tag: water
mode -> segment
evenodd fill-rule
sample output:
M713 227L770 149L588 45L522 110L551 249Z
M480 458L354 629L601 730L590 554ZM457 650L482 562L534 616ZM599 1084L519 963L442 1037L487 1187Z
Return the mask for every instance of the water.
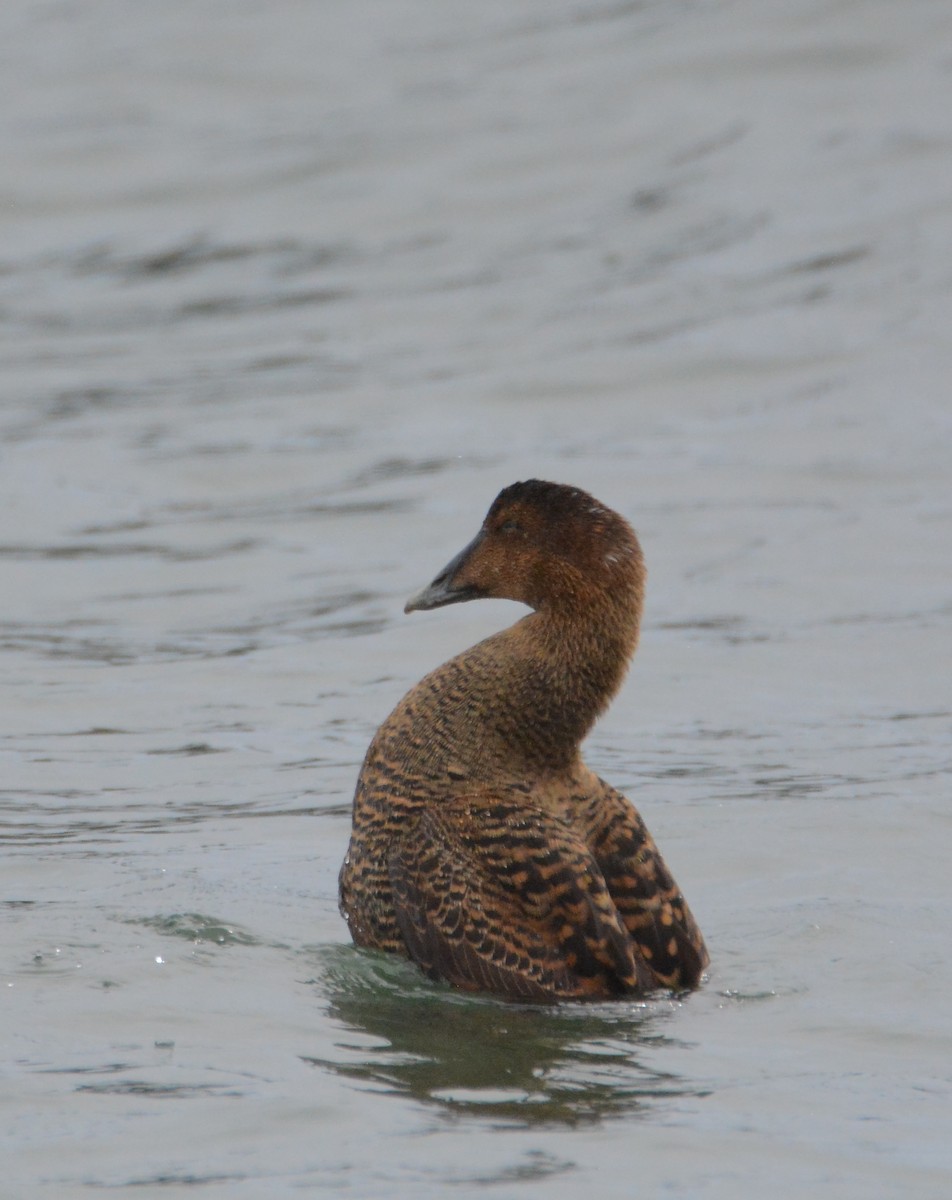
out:
M5 97L0 135L0 413L2 1073L5 1196L245 1196L604 1197L944 1197L952 1188L949 928L952 356L952 15L946 3L654 3L223 3L6 2L0 18ZM708 984L688 999L537 1011L452 995L399 963L354 951L335 905L357 767L376 723L427 668L518 615L515 605L483 603L407 618L401 602L470 537L499 486L533 474L575 483L627 514L641 534L650 568L648 613L635 671L588 746L590 764L636 798L699 918L714 957Z

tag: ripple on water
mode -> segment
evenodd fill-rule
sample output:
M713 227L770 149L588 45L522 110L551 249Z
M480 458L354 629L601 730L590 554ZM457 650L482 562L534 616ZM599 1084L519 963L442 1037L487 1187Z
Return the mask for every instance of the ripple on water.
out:
M27 560L87 559L133 557L153 558L173 562L205 561L230 555L247 553L258 548L258 540L251 538L240 538L232 541L197 547L174 546L166 543L152 542L85 542L39 545L9 543L0 545L0 558Z
M75 255L61 259L62 265L78 274L102 274L131 279L195 273L220 264L240 262L253 258L269 260L276 274L292 274L329 266L353 259L355 251L342 244L309 243L289 238L258 242L223 242L204 237L184 239L164 248L143 253L128 253L110 243L100 243Z
M515 1005L489 997L466 995L425 979L413 965L393 956L342 946L318 948L321 969L317 984L327 997L330 1015L340 1029L333 1056L301 1056L310 1065L423 1102L448 1115L470 1112L509 1126L575 1125L642 1112L676 1096L707 1094L696 1083L652 1066L656 1049L670 1042L664 1027L682 1001L669 998L607 1004Z
M142 926L165 936L180 938L195 943L213 943L220 946L232 945L253 946L264 944L258 938L237 926L207 915L196 913L173 913L133 919L126 923Z
M278 646L327 638L356 637L380 632L390 621L385 609L386 598L379 593L355 590L309 599L264 610L236 623L181 630L176 632L141 630L95 618L86 620L73 618L56 624L17 621L0 623L0 651L13 651L54 660L65 659L114 665L165 662L187 659L212 659L239 656ZM99 602L105 605L121 599L124 604L194 596L192 589L174 591L139 592L132 597L102 597Z

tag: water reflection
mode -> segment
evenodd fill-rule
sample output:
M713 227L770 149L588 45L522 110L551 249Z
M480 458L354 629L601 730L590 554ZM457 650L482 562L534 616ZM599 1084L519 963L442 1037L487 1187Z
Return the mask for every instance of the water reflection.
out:
M664 1024L679 1002L668 1000L593 1005L521 1006L486 998L466 996L424 980L413 966L391 957L338 946L321 949L320 985L328 997L330 1018L341 1027L332 1056L303 1056L306 1062L372 1086L374 1090L408 1096L451 1115L470 1114L511 1125L581 1125L646 1110L667 1097L704 1094L691 1082L649 1064L658 1049L673 1042L663 1032Z

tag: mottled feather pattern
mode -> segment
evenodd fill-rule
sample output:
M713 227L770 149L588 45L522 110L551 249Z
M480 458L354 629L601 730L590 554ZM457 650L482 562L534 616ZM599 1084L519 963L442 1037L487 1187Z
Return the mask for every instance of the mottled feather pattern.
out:
M659 983L673 989L695 988L709 959L701 933L685 900L636 809L623 795L598 779L599 788L589 808L587 836L624 926Z
M584 767L579 744L619 687L637 641L645 579L640 549L628 522L577 489L532 481L503 490L475 539L407 607L427 609L491 594L522 601L535 610L513 626L466 650L429 674L404 697L374 736L357 782L351 843L340 878L340 906L357 944L407 955L430 976L460 987L527 1001L600 998L696 986L709 959L700 932L644 823L628 800Z
M426 810L416 826L397 846L389 863L398 922L412 956L429 974L462 987L516 993L526 999L578 998L622 992L653 985L652 975L640 965L592 852L567 824L530 804L489 796L463 796Z

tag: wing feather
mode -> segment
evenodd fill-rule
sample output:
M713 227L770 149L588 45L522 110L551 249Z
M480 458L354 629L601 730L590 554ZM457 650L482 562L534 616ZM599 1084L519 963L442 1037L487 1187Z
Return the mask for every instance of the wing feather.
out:
M602 780L597 780L601 790L590 810L590 825L587 839L626 929L660 985L675 989L695 988L710 958L702 935L682 894L636 809L624 796Z
M388 865L398 923L409 953L427 974L469 990L486 990L512 998L537 1001L564 998L607 997L657 986L625 929L595 857L583 841L565 822L524 800L468 794L426 809L414 827L396 843Z

